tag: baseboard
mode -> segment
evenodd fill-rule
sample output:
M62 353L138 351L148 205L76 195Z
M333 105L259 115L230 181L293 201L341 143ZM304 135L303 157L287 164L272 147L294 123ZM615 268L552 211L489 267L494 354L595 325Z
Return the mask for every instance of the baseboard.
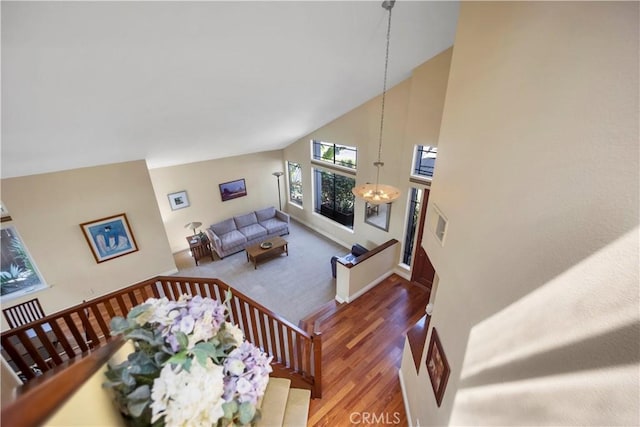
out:
M394 270L395 273L406 280L409 281L411 280L411 272L409 271L405 268L401 266L396 266Z
M344 300L344 299L336 295L335 298L336 301L340 304L342 304L346 302L348 302Z
M180 271L177 268L173 268L173 269L163 273L158 274L161 276L169 276L175 274L176 274ZM154 276L150 277L149 278L155 277L157 276Z
M331 241L342 246L346 248L351 248L352 245L341 241L325 231L317 228L317 227L297 217L291 216L291 219L301 224L319 234L325 237Z
M398 371L399 380L405 409L407 420L409 427L413 427L413 419L411 415L410 408L408 401L408 397L403 376L402 371L400 368Z
M370 290L376 286L394 272L392 268L386 272L352 295L347 297L346 300L347 303L350 303ZM335 298L338 300L338 297Z

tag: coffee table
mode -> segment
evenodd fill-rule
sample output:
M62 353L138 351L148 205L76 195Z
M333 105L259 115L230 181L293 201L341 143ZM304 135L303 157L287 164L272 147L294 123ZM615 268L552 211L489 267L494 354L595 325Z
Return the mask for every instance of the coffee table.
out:
M286 253L288 257L288 243L284 238L277 236L264 241L248 246L245 248L247 256L247 262L251 261L254 265L254 269L257 269L257 265L258 261L267 258ZM271 243L272 247L265 249L260 246L265 243Z

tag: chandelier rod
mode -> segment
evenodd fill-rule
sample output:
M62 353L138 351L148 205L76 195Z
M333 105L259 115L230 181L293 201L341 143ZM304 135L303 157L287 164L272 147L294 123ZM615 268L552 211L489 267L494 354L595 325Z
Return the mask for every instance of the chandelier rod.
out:
M377 169L376 176L376 193L378 190L380 167L385 165L381 160L381 155L383 135L384 121L385 104L387 84L387 80L389 56L391 21L392 11L395 1L384 1L382 7L389 11L388 18L388 23L386 37L386 46L385 61L383 85L381 115L379 137L378 155L377 162L374 163Z

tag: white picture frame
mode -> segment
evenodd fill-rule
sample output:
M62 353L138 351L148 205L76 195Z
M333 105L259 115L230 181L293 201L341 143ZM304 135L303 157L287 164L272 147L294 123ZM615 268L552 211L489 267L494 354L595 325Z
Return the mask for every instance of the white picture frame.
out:
M186 191L181 191L177 192L168 194L169 202L172 210L176 210L186 208L190 206L190 204L187 193Z

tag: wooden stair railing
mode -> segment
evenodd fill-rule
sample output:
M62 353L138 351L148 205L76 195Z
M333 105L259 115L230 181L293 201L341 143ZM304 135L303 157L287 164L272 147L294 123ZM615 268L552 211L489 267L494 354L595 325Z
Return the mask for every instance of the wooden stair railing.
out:
M84 357L114 339L110 334L110 319L116 316L126 316L130 309L151 297L176 300L181 294L198 295L224 301L226 292L232 291L230 321L237 324L245 334L246 339L272 356L273 376L291 379L293 387L310 389L313 398L321 398L321 369L322 345L320 333L309 334L218 279L169 276L158 276L50 315L38 320L4 332L0 336L3 355L15 371L28 382L42 374L67 364L73 359ZM43 328L47 323L51 330Z

